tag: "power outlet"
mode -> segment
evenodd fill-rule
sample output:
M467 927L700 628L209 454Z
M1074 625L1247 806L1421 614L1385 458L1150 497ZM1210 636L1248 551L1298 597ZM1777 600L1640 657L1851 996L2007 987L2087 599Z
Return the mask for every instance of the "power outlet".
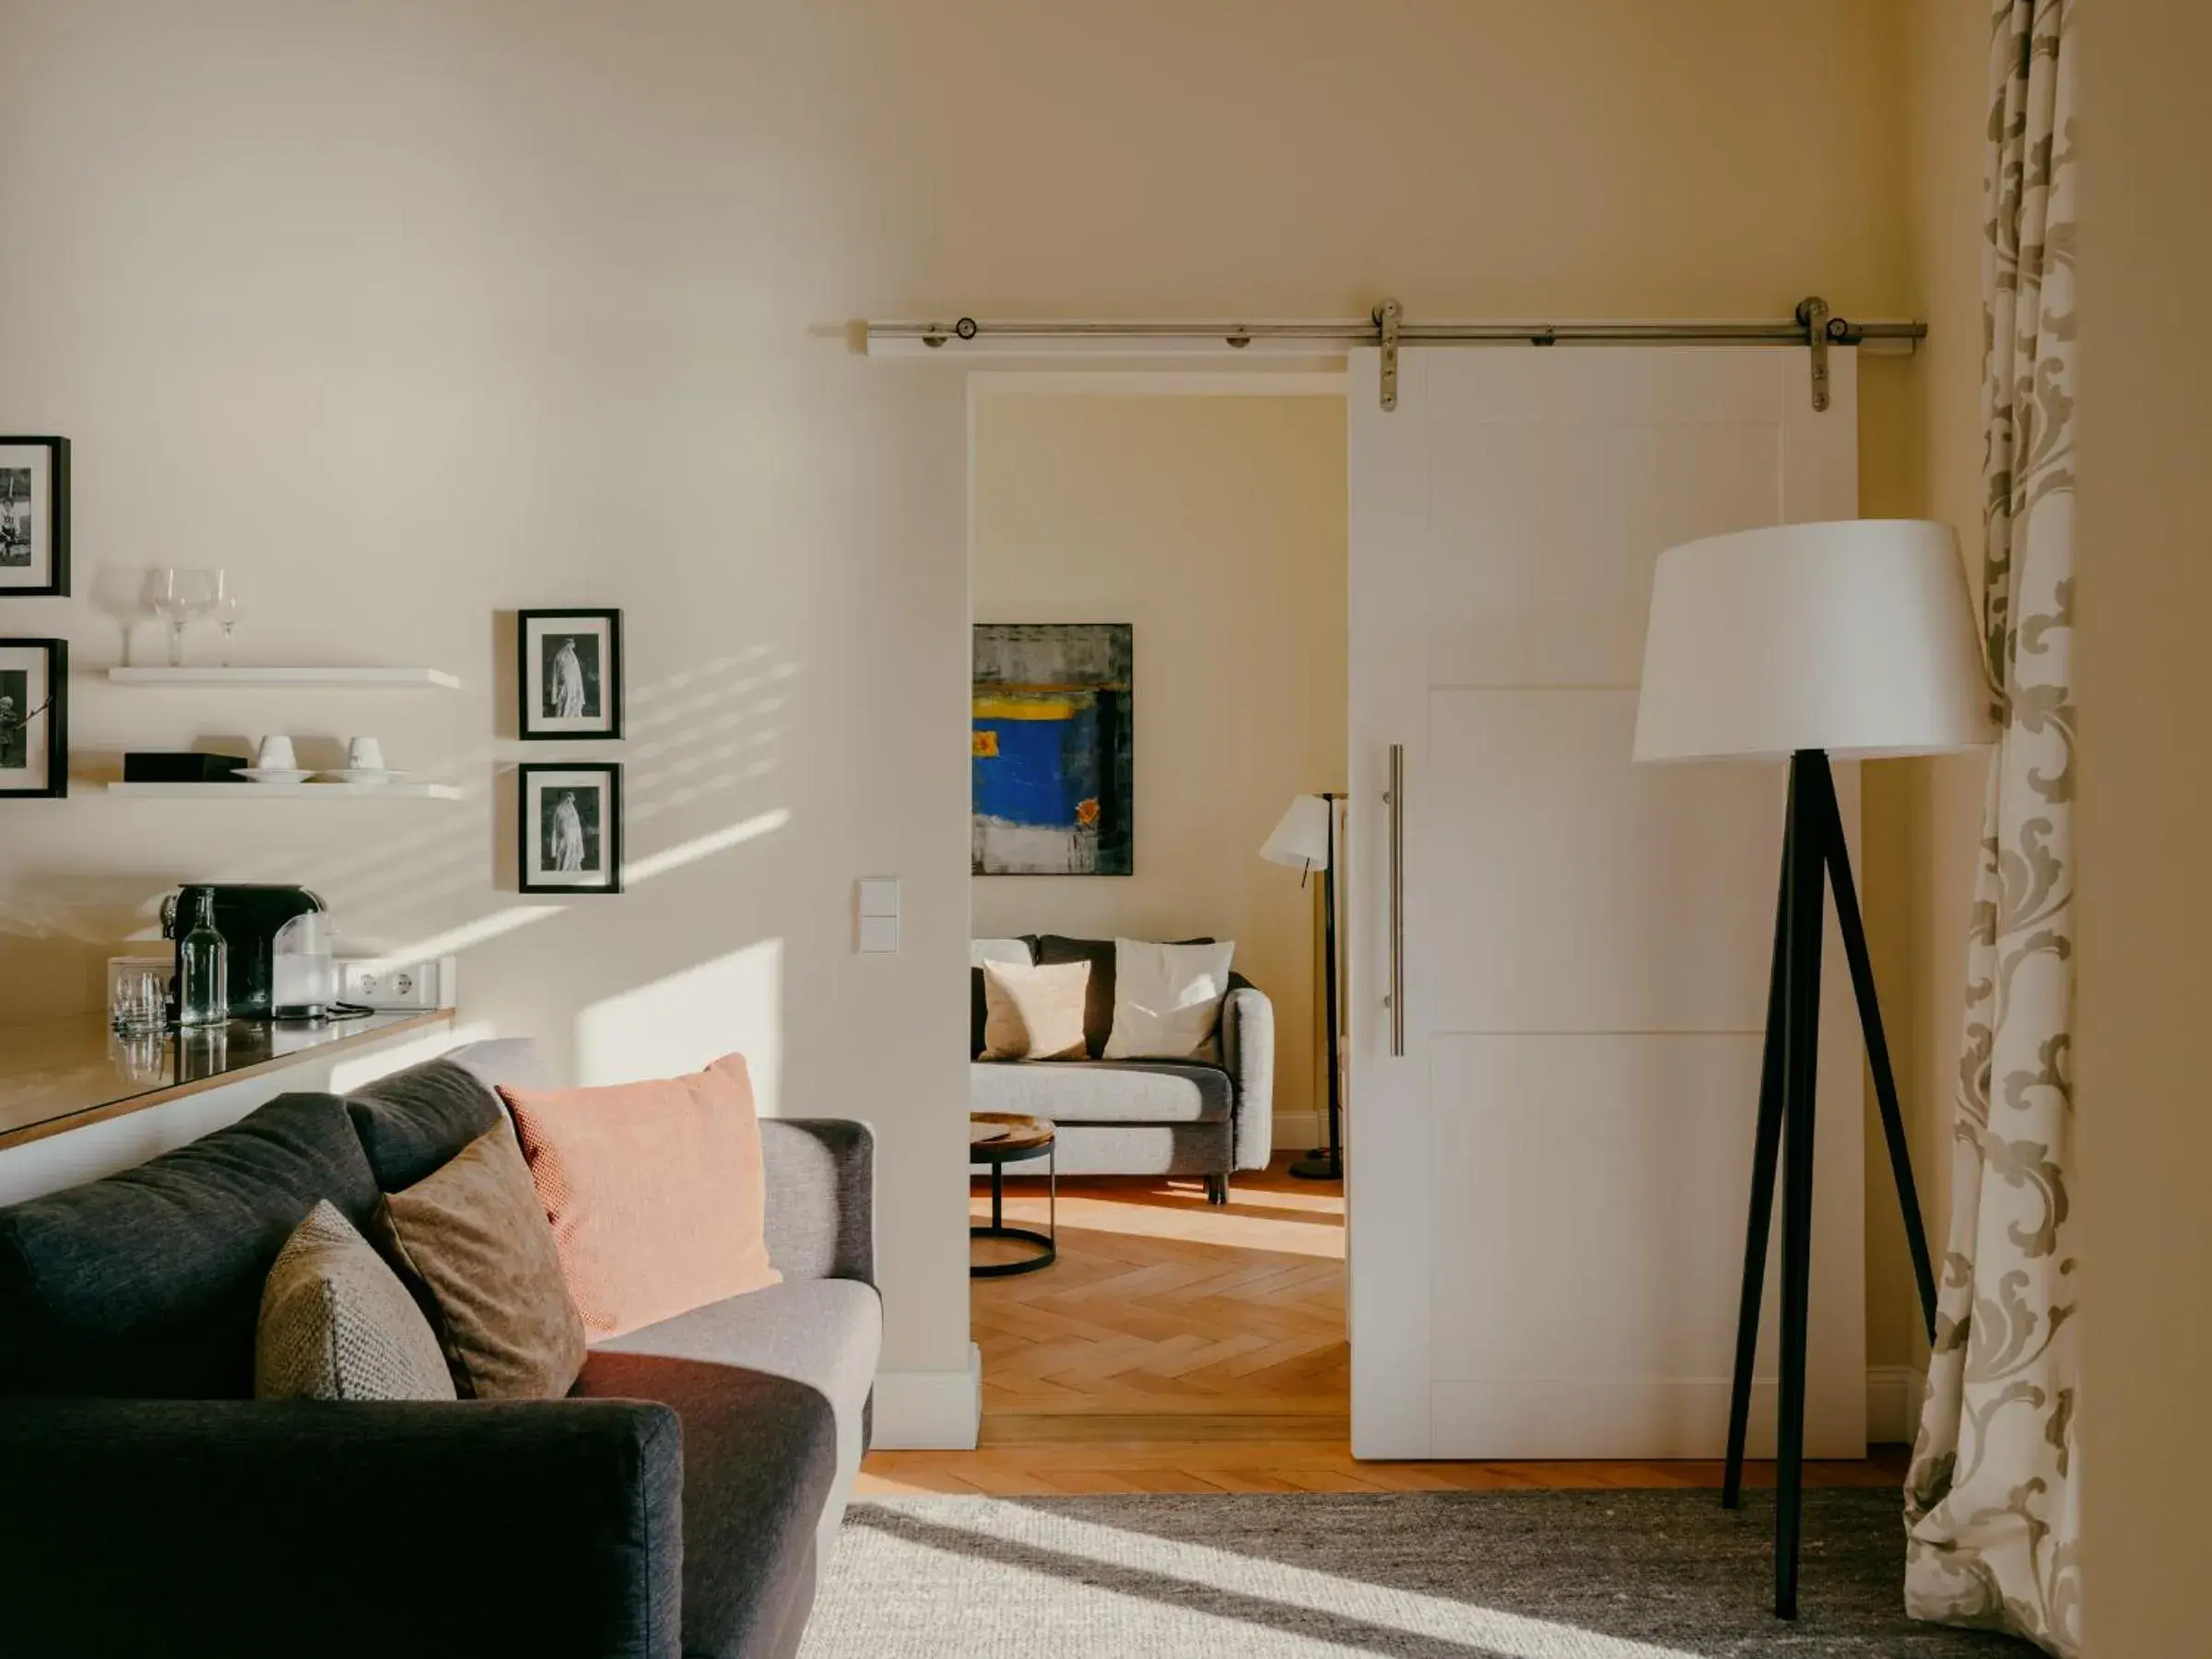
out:
M455 1006L457 964L452 957L406 963L387 959L351 959L339 961L341 1000L383 1011L426 1010Z

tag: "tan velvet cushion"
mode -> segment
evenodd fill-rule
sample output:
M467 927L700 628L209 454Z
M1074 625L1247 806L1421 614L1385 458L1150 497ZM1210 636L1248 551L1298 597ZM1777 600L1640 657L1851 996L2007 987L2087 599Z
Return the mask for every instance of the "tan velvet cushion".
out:
M335 1206L324 1199L289 1236L265 1284L256 1334L254 1389L255 1398L329 1400L454 1400L457 1392L436 1337L418 1306L393 1270Z
M982 965L986 1003L985 1044L981 1058L986 1061L1065 1059L1087 1057L1083 1016L1091 968L1085 962L1036 966L986 960Z
M586 1350L582 1324L564 1283L553 1235L512 1131L503 1124L477 1139L428 1179L385 1198L379 1214L380 1241L429 1319L461 1398L548 1398L565 1395L581 1371Z
M731 1053L700 1072L679 1077L562 1090L502 1088L571 1292L590 1341L600 1341L781 1282L765 1244L765 1174L759 1131L747 1062Z

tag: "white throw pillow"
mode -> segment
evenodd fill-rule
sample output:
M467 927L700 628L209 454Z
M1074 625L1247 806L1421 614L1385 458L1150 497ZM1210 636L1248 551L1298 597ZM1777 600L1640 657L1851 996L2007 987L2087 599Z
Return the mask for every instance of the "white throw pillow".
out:
M1105 1059L1210 1059L1213 1041L1229 982L1234 941L1198 945L1159 944L1117 937L1115 941L1115 988L1112 1030L1103 1052Z

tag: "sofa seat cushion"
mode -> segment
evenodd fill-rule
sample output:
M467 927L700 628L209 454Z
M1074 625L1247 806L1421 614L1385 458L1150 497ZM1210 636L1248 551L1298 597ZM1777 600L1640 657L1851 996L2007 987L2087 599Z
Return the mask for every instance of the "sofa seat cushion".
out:
M818 1388L792 1379L715 1360L603 1349L591 1353L573 1393L580 1396L654 1401L673 1407L681 1423L683 1468L682 1652L690 1659L782 1654L810 1602L820 1563L817 1524L833 1488L837 1464L837 1425L830 1403Z
M1072 1124L1167 1123L1218 1123L1231 1117L1233 1090L1230 1077L1219 1067L1192 1063L1151 1062L1061 1062L1053 1063L978 1063L971 1065L971 1110L1016 1112Z
M84 1394L174 1398L250 1398L253 1389L256 1328L265 1278L296 1227L324 1198L358 1230L366 1226L379 1200L375 1183L341 1099L328 1094L281 1096L223 1130L107 1178L0 1209L0 1394Z

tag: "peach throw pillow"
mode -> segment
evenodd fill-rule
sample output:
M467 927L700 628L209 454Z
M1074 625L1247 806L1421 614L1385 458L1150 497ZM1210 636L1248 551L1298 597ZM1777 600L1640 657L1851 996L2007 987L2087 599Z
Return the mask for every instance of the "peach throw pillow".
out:
M590 1341L619 1335L698 1307L781 1282L764 1242L765 1187L759 1133L746 1061L733 1053L696 1074L670 1079L565 1090L503 1088L536 1193L552 1228L562 1271Z

